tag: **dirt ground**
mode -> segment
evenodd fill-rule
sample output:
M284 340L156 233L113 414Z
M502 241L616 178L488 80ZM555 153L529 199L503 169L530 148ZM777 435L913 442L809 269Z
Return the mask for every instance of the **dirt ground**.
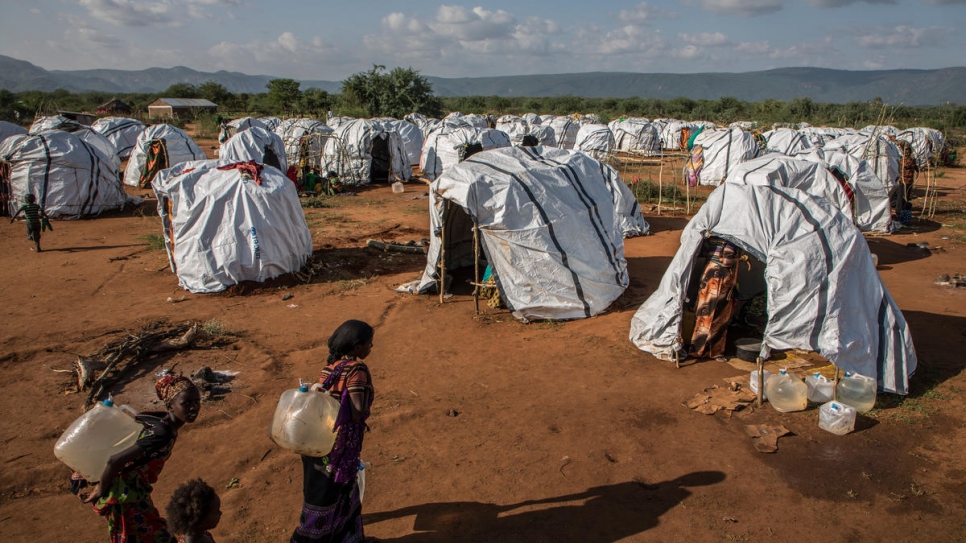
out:
M315 379L327 355L326 338L343 319L358 318L374 324L376 334L370 363L377 393L362 458L369 462L364 508L366 534L391 542L823 541L963 541L966 533L966 309L966 290L935 285L936 276L966 271L966 169L947 169L940 175L940 213L895 235L868 238L882 277L911 326L920 361L909 397L884 395L851 435L840 437L819 429L817 408L783 415L768 406L705 416L682 405L700 391L745 373L741 366L702 360L677 368L639 351L627 340L631 316L656 286L676 250L687 216L645 213L655 235L625 241L631 287L607 314L581 321L522 324L503 311L488 310L476 318L469 287L457 288L451 299L397 294L391 288L420 276L426 257L365 249L366 239L417 240L429 236L425 185L413 183L400 195L382 185L330 200L327 208L306 208L319 274L308 284L289 278L209 296L185 293L168 267L166 254L148 243L162 232L150 190L130 191L148 197L140 209L82 221L58 221L44 239L44 253L30 252L23 225L0 221L0 298L0 541L105 542L106 523L67 491L69 470L51 454L55 440L82 411L84 395L70 392L70 364L80 355L94 353L107 342L157 319L205 322L228 342L223 348L186 351L150 360L112 389L118 401L141 410L158 408L152 388L156 370L174 367L187 373L201 367L238 372L227 393L204 405L198 421L184 429L154 491L154 502L163 508L176 485L203 476L222 496L224 517L213 534L219 543L287 541L302 508L299 456L276 447L266 434L279 395L303 379ZM779 439L777 454L758 453L745 433L746 424L782 424L793 433ZM928 241L931 251L907 246Z

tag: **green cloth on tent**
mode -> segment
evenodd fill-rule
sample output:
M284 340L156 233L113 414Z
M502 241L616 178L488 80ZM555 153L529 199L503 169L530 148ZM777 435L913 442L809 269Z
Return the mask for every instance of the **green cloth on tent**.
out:
M696 137L703 131L705 127L701 126L694 131L689 138L687 142L687 149L688 151L692 150Z

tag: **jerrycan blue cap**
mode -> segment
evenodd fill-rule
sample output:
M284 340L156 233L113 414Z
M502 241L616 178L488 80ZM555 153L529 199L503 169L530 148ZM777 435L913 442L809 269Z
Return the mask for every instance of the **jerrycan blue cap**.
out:
M813 377L817 378L821 376L821 373L817 371L815 373L814 371Z
M299 388L299 392L308 392L308 388L306 385L302 384Z
M787 374L787 370L785 369L781 369L780 372L781 375L785 375Z
M114 406L114 402L112 398L107 398L102 402L105 407L112 407Z

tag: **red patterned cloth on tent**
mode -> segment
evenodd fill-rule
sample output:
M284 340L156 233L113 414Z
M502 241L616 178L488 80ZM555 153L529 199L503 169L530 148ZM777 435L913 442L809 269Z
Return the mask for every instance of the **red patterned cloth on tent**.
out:
M261 181L260 174L264 167L263 165L252 160L252 161L239 162L218 167L217 170L228 170L235 169L239 170L244 174L248 174L254 181L256 185L261 185Z

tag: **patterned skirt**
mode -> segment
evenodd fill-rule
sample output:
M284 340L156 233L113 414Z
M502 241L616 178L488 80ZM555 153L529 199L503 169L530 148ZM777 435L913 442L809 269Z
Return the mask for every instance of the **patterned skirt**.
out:
M732 294L736 281L736 267L724 267L714 262L709 262L702 275L695 313L695 325L691 340L689 353L696 358L711 358L723 355L725 350L727 329L735 307L735 301Z
M110 543L175 543L176 539L169 533L166 523L151 500L151 486L132 473L128 477L120 476L116 478L109 493L95 504L93 509L108 520Z
M316 542L337 543L353 543L362 542L364 538L359 490L355 481L344 484L334 482L332 474L327 472L325 464L321 458L303 456L303 486L304 502L299 524L291 536L290 543L312 543Z

